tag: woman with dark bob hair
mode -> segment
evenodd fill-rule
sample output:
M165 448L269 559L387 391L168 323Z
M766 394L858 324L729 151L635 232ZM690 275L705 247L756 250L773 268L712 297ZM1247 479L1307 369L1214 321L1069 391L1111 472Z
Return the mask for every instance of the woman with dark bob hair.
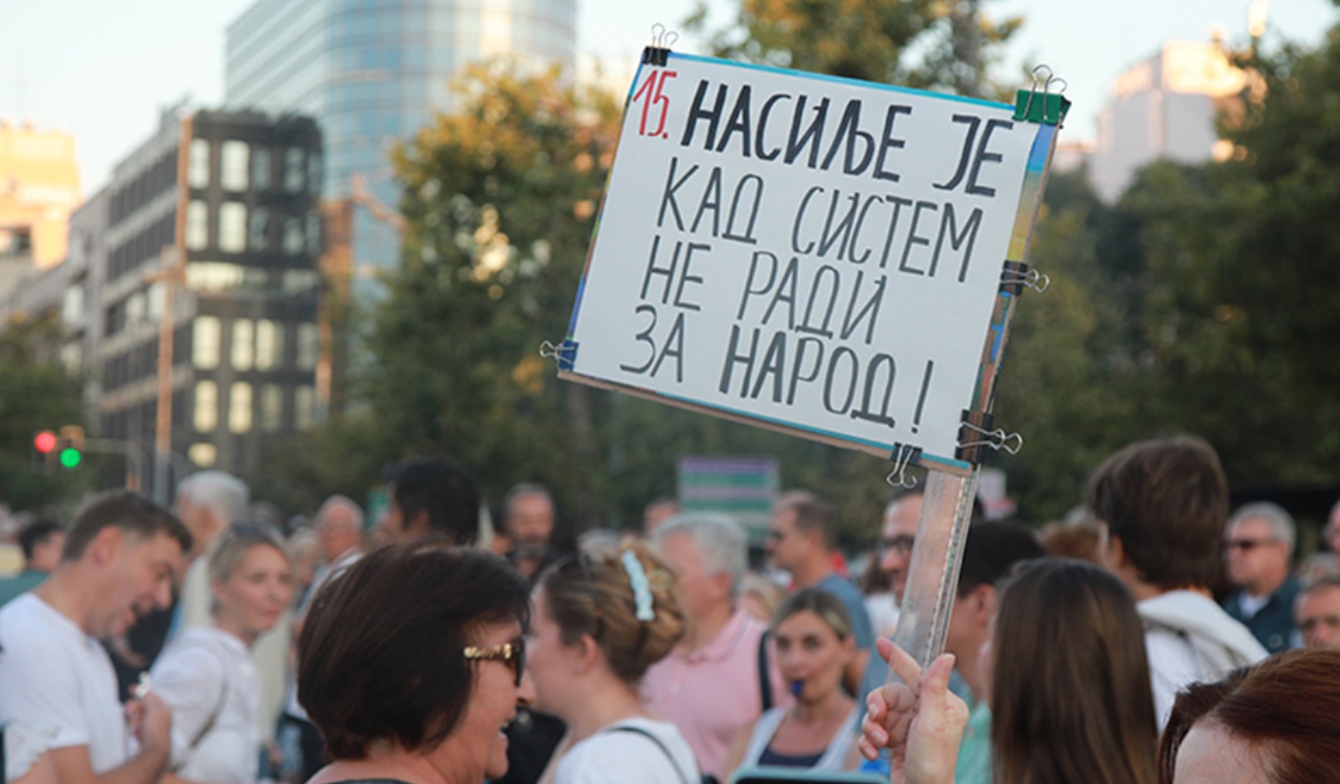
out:
M505 727L512 719L519 699L523 699L524 635L529 622L529 585L502 558L479 550L408 547L387 547L364 558L324 586L310 608L298 643L298 697L322 736L333 762L318 772L308 784L390 779L411 784L472 784L502 776L507 770Z
M1283 652L1249 668L1238 669L1217 683L1190 685L1178 695L1161 743L1159 769L1161 784L1310 784L1337 781L1340 764L1340 649L1309 648Z

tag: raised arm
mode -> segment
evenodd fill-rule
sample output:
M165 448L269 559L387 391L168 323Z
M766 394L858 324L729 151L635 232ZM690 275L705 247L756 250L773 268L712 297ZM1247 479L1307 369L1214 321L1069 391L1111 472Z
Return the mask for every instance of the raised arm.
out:
M861 754L872 761L882 748L891 748L891 781L895 784L953 784L959 746L969 713L965 703L947 689L954 662L952 654L942 654L924 672L911 656L881 637L876 644L878 650L902 680L901 684L884 686L871 692L867 698L867 714L862 725L862 737L859 743Z

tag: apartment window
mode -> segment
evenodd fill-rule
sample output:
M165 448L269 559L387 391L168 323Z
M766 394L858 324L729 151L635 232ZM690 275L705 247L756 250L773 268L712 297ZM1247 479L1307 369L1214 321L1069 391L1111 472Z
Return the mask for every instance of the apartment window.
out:
M307 156L308 168L307 176L308 178L308 186L313 194L319 194L323 175L322 166L323 162L321 153L314 151Z
M247 238L246 205L240 202L224 202L219 208L219 250L230 253L240 253L245 251Z
M233 323L231 354L231 364L234 369L240 371L246 371L252 368L254 361L254 325L252 321L247 319L238 319Z
M305 157L303 149L294 147L286 150L285 171L285 189L291 193L299 193L303 191L305 184Z
M277 384L267 384L262 387L261 400L261 429L266 432L274 432L280 430L282 423L282 407L283 399L281 386Z
M267 209L260 207L256 207L251 211L250 220L248 246L250 250L262 252L269 250L268 232L269 218L269 213Z
M80 324L84 317L84 307L85 297L82 283L76 283L65 290L62 305L62 322L68 327L74 327Z
M300 255L304 249L304 241L302 221L296 217L290 217L285 221L283 237L283 248L285 253L289 255Z
M282 326L277 324L273 321L261 319L256 322L256 367L260 370L268 370L282 363L281 353L282 343Z
M135 325L145 320L146 312L146 299L143 291L138 291L130 295L126 302L126 319L128 325Z
M252 150L252 179L254 186L257 190L265 190L271 186L271 158L269 148L258 146Z
M239 288L262 288L266 282L266 274L264 270L225 262L203 261L188 263L186 274L186 284L188 289L195 291L222 291Z
M232 384L230 391L229 418L229 430L233 433L238 434L250 432L252 425L252 386L244 382L237 382Z
M218 418L218 389L215 381L203 380L196 383L195 392L193 423L196 431L203 433L213 432L217 428Z
M188 166L188 183L191 188L202 189L208 187L210 178L210 164L209 160L210 144L208 140L202 139L195 139L190 143Z
M320 274L312 270L285 270L282 277L282 287L285 292L296 292L309 290L317 288L320 282Z
M218 367L220 358L220 343L221 335L219 318L212 316L199 316L194 320L192 354L194 367L201 369L212 369Z
M206 248L209 242L208 221L208 205L202 201L196 200L190 202L187 209L186 224L186 235L185 239L188 250L198 250Z
M307 385L300 385L295 388L294 417L295 424L298 429L304 430L310 428L314 421L315 399L314 387Z
M225 190L232 191L243 191L247 189L249 176L249 148L246 142L234 140L228 140L221 143L220 168L220 183Z
M78 373L82 365L82 347L77 343L71 343L62 347L60 352L61 360L69 373L73 375Z
M163 281L158 281L151 284L147 291L147 317L151 320L156 321L161 319L166 303L166 290Z
M298 325L297 334L296 366L301 370L311 370L316 367L319 351L319 335L317 325L312 323L303 323Z
M306 224L306 250L308 254L314 257L319 256L321 252L321 217L318 212L314 211L307 215Z
M191 445L188 451L188 455L191 461L199 468L209 468L213 466L217 459L217 447L213 444L205 442L199 442Z

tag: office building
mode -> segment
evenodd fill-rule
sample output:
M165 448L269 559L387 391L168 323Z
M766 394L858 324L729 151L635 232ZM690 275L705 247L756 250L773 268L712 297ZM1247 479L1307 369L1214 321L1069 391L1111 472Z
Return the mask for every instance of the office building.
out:
M322 174L321 134L310 117L270 117L253 112L165 111L158 132L116 166L110 184L72 217L70 280L81 284L79 293L66 293L90 316L80 323L82 352L90 372L88 396L92 434L123 448L144 489L152 489L159 378L160 335L170 283L159 275L185 256L169 317L172 325L171 401L172 477L195 468L218 468L244 476L257 474L265 442L309 425L314 410L319 278L316 267L323 245L317 193Z
M1117 202L1140 169L1157 160L1166 159L1180 163L1195 164L1223 158L1232 152L1231 145L1219 138L1215 119L1221 111L1234 111L1247 84L1247 74L1232 65L1220 43L1169 42L1153 56L1131 67L1115 80L1110 101L1098 116L1099 136L1089 160L1089 174L1097 194L1108 203Z
M28 266L46 269L65 259L67 221L71 211L78 205L80 192L73 137L63 132L37 129L31 122L20 124L0 118L0 259L12 260L23 257Z
M349 197L354 176L365 177L373 197L394 208L400 199L387 154L396 142L410 138L438 112L452 109L451 81L469 62L501 56L512 56L524 64L575 64L576 0L414 0L389 4L367 0L258 0L228 27L226 37L225 106L230 109L254 109L269 112L299 112L317 119L324 135L326 158L322 195L329 200ZM365 210L355 210L351 234L353 263L361 279L373 270L392 268L400 262L397 228L377 221Z

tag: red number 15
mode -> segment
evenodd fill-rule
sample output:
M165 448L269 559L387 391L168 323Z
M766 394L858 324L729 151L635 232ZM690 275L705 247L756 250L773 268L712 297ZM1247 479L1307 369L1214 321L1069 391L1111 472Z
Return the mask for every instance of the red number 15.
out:
M649 77L637 91L634 95L633 102L643 100L639 134L644 136L649 135L668 138L665 128L669 109L669 100L663 93L666 80L676 76L676 72L659 69L652 69ZM649 112L654 103L660 106L659 122L654 130L648 131Z

